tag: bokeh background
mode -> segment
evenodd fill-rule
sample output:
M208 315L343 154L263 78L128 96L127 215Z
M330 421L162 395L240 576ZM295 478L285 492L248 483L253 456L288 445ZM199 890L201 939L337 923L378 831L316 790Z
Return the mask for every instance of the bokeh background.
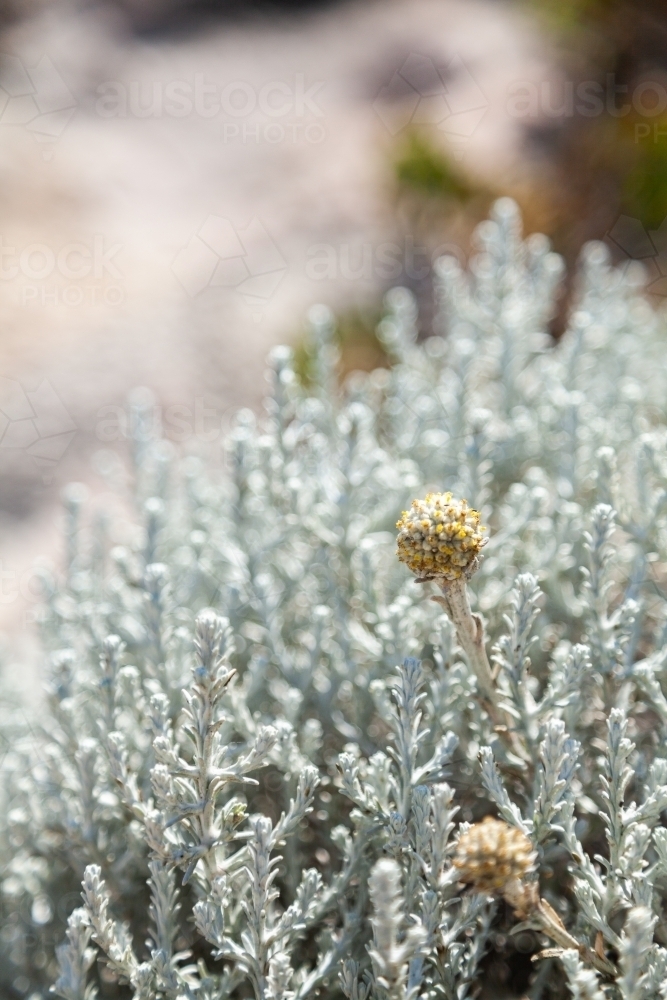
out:
M105 506L109 479L122 474L130 394L149 399L155 423L176 448L219 462L224 433L238 406L261 407L263 359L272 345L286 341L297 349L304 378L309 364L302 338L310 305L323 302L337 314L342 372L385 363L374 332L387 288L401 283L416 293L422 333L433 330L432 262L444 252L466 260L474 249L473 231L499 193L512 195L522 206L527 231L545 231L567 260L569 278L551 331L557 338L576 290L571 274L582 243L593 238L605 240L619 263L641 260L656 309L667 295L667 10L659 0L407 0L235 3L225 0L107 0L103 2L4 0L0 5L0 621L6 670L30 687L39 560L60 561L61 490L72 479L87 484L93 508Z

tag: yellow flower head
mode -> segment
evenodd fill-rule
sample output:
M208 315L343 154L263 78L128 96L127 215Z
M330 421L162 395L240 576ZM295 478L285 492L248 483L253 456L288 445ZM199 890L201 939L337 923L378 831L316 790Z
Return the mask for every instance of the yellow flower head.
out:
M414 499L410 511L404 511L396 526L399 530L397 555L421 581L440 578L447 581L458 579L462 576L468 577L477 569L479 552L487 540L482 534L486 529L479 524L480 516L477 511L468 507L466 500L454 500L451 493L429 493L424 500Z
M461 881L472 885L477 891L491 893L505 893L514 887L535 870L536 855L530 840L523 832L501 820L486 817L483 821L473 824L460 836L453 863L458 870Z

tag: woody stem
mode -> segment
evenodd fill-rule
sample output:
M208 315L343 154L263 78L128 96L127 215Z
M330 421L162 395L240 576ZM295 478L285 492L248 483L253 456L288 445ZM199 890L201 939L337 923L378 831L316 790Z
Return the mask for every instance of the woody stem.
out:
M466 655L470 665L476 675L480 690L485 699L492 705L495 711L499 713L498 698L492 673L485 647L485 638L483 624L480 616L473 613L470 607L465 579L462 577L457 580L440 583L443 598L434 598L444 607L456 629L458 640Z
M545 933L555 941L558 946L564 949L573 949L577 951L582 959L592 965L600 971L607 974L613 974L615 970L612 964L602 955L598 954L587 946L579 942L568 932L557 914L545 899L539 899L534 911Z
M511 726L511 721L500 705L493 675L486 651L484 627L480 616L473 613L470 606L465 577L450 581L438 581L443 597L436 596L432 598L444 608L455 627L458 641L465 653L469 664L475 675L478 683L481 703L499 734L508 744L510 749L522 759L526 761L526 752L521 746Z

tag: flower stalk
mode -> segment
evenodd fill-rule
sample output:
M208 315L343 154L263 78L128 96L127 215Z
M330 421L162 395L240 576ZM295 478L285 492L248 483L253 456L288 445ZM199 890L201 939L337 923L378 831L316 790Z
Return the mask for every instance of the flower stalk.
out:
M413 500L410 511L404 511L398 523L397 555L415 574L418 583L433 581L440 587L442 594L431 598L444 608L455 628L459 643L477 680L480 702L498 734L512 754L525 764L530 757L519 741L510 717L502 707L486 650L484 626L481 617L471 611L466 582L479 567L481 550L488 540L484 535L485 527L481 526L479 512L469 507L466 500L456 501L448 491L442 494L428 493L424 500Z
M532 920L561 949L577 951L581 959L607 975L615 973L615 969L601 950L594 950L577 940L568 932L559 916L546 900L540 897L539 884L535 878L537 856L531 841L521 830L503 821L487 816L483 821L471 825L460 835L453 864L462 882L469 885L477 891L501 896L512 906L520 920Z
M443 607L455 627L458 640L477 679L482 702L485 709L496 726L502 725L504 721L504 714L501 709L492 671L486 651L484 627L480 616L473 613L470 606L465 578L461 577L452 581L438 580L443 596L436 595L431 598Z

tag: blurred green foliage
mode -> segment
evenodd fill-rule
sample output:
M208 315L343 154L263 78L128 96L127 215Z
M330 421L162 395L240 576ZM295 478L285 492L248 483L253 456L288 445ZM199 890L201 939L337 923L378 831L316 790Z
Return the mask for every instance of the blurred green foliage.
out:
M527 0L528 5L546 25L566 73L576 80L593 79L608 89L611 80L626 107L617 114L608 111L596 122L588 122L578 136L578 172L587 174L607 201L617 199L609 214L624 213L639 219L647 229L658 227L667 216L667 119L657 107L654 111L635 105L633 94L645 81L658 92L666 88L664 53L667 42L667 7L663 0Z
M657 90L667 87L667 78L658 58L663 40L667 46L667 5L651 0L526 0L525 5L538 15L549 34L566 77L572 84L593 79L606 91L611 81L618 90L619 114L609 110L609 104L597 118L565 117L544 148L546 159L533 159L534 177L501 178L502 190L510 191L522 207L528 231L545 231L570 263L577 257L582 244L592 238L602 238L621 213L637 218L647 230L658 228L667 217L667 115L646 109L644 96L638 109L632 96L643 81L649 80ZM455 213L469 215L473 224L485 216L495 192L490 192L423 129L411 129L397 147L393 167L401 209L406 211L411 229L428 241L423 232L441 233L449 228Z
M667 216L667 119L651 119L649 135L644 136L633 127L632 140L637 147L633 165L624 178L622 190L622 207L626 213L640 219L646 229L657 229ZM625 129L626 141L630 140ZM640 122L645 127L650 123Z
M619 0L529 0L529 6L540 15L551 29L560 32L568 32L579 29L590 22L600 18L605 19L611 17L620 6Z
M338 370L341 379L354 370L369 371L379 367L388 367L389 363L385 350L377 337L376 331L383 314L381 308L351 308L337 316L334 337L334 343L339 353ZM313 382L313 366L314 360L312 335L304 330L298 338L294 351L294 370L301 384L305 387L310 387Z
M399 151L395 164L395 174L399 185L432 197L445 198L452 198L464 203L470 201L476 192L474 185L465 177L461 168L457 169L443 151L432 144L422 132L411 131L407 136Z

